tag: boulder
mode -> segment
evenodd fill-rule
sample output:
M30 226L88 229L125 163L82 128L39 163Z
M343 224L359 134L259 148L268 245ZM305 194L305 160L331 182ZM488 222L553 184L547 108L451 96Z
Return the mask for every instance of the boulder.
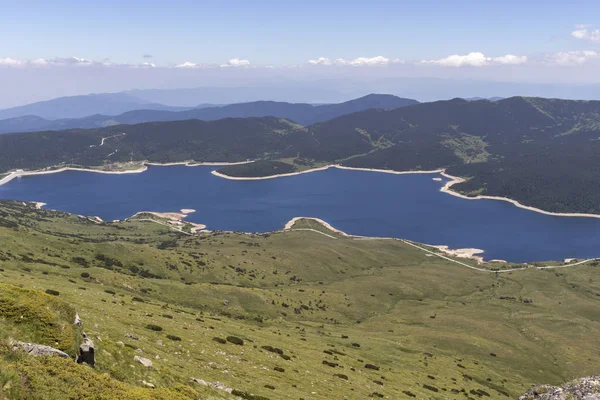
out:
M152 361L146 358L145 358L138 356L134 356L134 361L137 361L146 367L152 367Z
M84 334L84 339L83 343L79 347L79 354L76 361L80 364L86 364L92 367L96 366L95 365L95 347L93 341L88 338Z
M55 355L64 358L69 358L68 354L60 350L53 348L49 346L31 343L10 340L10 343L13 347L14 351L20 350L24 351L30 355L36 356L40 356Z

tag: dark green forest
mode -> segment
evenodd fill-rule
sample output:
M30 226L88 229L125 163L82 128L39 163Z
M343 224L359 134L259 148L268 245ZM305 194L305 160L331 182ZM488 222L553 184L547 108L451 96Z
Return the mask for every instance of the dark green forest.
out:
M133 160L157 162L269 160L252 166L246 165L224 167L221 172L234 176L262 176L294 171L298 166L272 162L283 159L302 160L294 164L338 163L347 166L402 170L427 170L446 168L449 174L465 177L467 181L452 188L466 194L480 194L509 197L522 203L550 211L600 213L600 122L600 102L514 97L498 101L467 101L460 99L419 104L391 110L370 109L309 126L302 126L288 120L272 117L250 118L230 118L213 121L193 120L122 125L98 129L10 134L0 135L0 173L20 168L32 170L60 165L96 166ZM108 137L103 146L99 146L102 139Z

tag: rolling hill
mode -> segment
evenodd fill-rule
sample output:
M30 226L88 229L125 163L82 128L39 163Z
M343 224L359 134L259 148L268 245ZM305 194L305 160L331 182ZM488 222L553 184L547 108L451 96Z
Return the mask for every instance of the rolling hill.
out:
M213 399L267 400L366 398L405 399L514 399L535 383L555 384L597 372L600 328L597 322L599 285L597 278L598 261L571 268L545 269L530 268L498 274L491 270L477 271L425 251L401 240L357 240L337 234L313 220L299 219L290 229L264 234L205 232L191 235L171 228L168 221L140 216L123 221L102 223L90 218L37 208L29 203L0 201L0 398L36 400L59 399L156 399L160 400ZM32 356L19 343L50 346L64 355ZM95 362L75 363L83 343L87 347L92 340Z
M211 120L230 118L264 117L269 116L288 119L301 124L307 125L332 119L340 116L372 108L391 109L416 104L415 100L405 99L390 95L372 94L367 96L338 104L317 105L268 101L260 101L227 105L225 106L211 107L204 105L200 108L176 112L158 109L143 109L143 105L137 109L113 116L103 115L93 115L77 119L71 118L67 119L49 120L34 116L29 116L0 120L0 133L36 131L41 130L56 130L80 128L99 128L121 124L134 124L158 121L175 121L192 119Z

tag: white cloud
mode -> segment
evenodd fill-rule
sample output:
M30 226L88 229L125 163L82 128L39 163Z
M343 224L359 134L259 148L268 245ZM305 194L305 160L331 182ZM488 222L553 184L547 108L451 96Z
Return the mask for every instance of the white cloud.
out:
M26 62L22 60L20 60L9 58L0 58L0 65L5 66L19 66L25 64Z
M137 67L144 68L154 68L157 66L154 63L150 62L144 62L142 63L137 65Z
M309 60L308 63L312 65L331 65L333 64L332 61L328 58L323 57L319 57L318 59Z
M391 61L387 58L382 56L377 56L371 58L363 57L359 57L352 60L344 60L340 59L336 60L336 63L341 62L339 63L355 66L364 66L383 65L387 65Z
M455 54L441 59L435 60L424 60L420 63L430 64L434 64L443 66L448 67L458 67L467 66L480 67L485 66L489 64L492 58L486 57L482 52L472 52L466 55L461 55Z
M186 61L187 62L185 62L181 64L175 65L175 68L198 68L199 66L199 64L194 63Z
M320 65L329 66L333 65L342 66L370 66L387 65L391 63L403 63L404 61L399 59L389 60L391 59L381 56L374 57L360 57L352 59L348 59L340 58L333 60L323 57L317 59L309 60L308 63L312 65Z
M560 65L579 65L583 64L589 60L598 57L599 53L595 51L591 50L587 50L583 51L574 51L560 52L546 55L546 59L548 62Z
M510 54L505 55L500 57L496 57L492 59L493 62L506 65L517 65L526 63L528 61L528 57L526 56L518 56Z
M245 59L243 59L233 58L229 60L227 64L224 64L220 66L222 67L246 67L250 66L250 61Z
M588 29L591 25L577 25L575 30L571 32L571 36L577 39L590 41L600 43L600 29Z
M526 63L528 60L528 56L520 56L509 54L502 56L492 58L487 56L480 52L471 52L471 53L464 55L455 54L441 59L433 60L425 60L421 61L421 64L432 64L447 67L482 67L496 64L507 65L517 65Z
M33 65L44 66L49 64L49 62L43 58L39 58L28 62Z
M67 57L65 58L56 58L49 60L45 60L49 63L55 65L69 65L86 66L94 64L94 62L93 61L82 58L76 57Z
M78 66L101 65L113 65L106 59L101 62L92 61L83 58L75 57L68 57L64 58L57 58L49 59L39 58L32 60L20 60L9 58L0 58L0 65L23 66L29 65L36 66Z

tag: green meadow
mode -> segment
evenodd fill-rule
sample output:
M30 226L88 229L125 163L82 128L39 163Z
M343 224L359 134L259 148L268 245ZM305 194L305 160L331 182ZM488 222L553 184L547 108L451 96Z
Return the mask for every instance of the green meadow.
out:
M367 399L443 399L516 398L535 383L559 384L577 377L597 374L600 351L600 267L596 261L572 267L541 270L533 268L502 273L476 271L396 240L359 240L342 236L311 220L299 220L291 230L258 235L228 232L209 232L190 235L151 221L104 223L65 213L36 209L32 204L0 201L0 399ZM95 342L95 368L57 357L33 357L13 350L9 339L45 344L63 350L74 358L84 331ZM150 368L133 359L137 356L152 361ZM82 318L83 328L72 325L76 313Z

